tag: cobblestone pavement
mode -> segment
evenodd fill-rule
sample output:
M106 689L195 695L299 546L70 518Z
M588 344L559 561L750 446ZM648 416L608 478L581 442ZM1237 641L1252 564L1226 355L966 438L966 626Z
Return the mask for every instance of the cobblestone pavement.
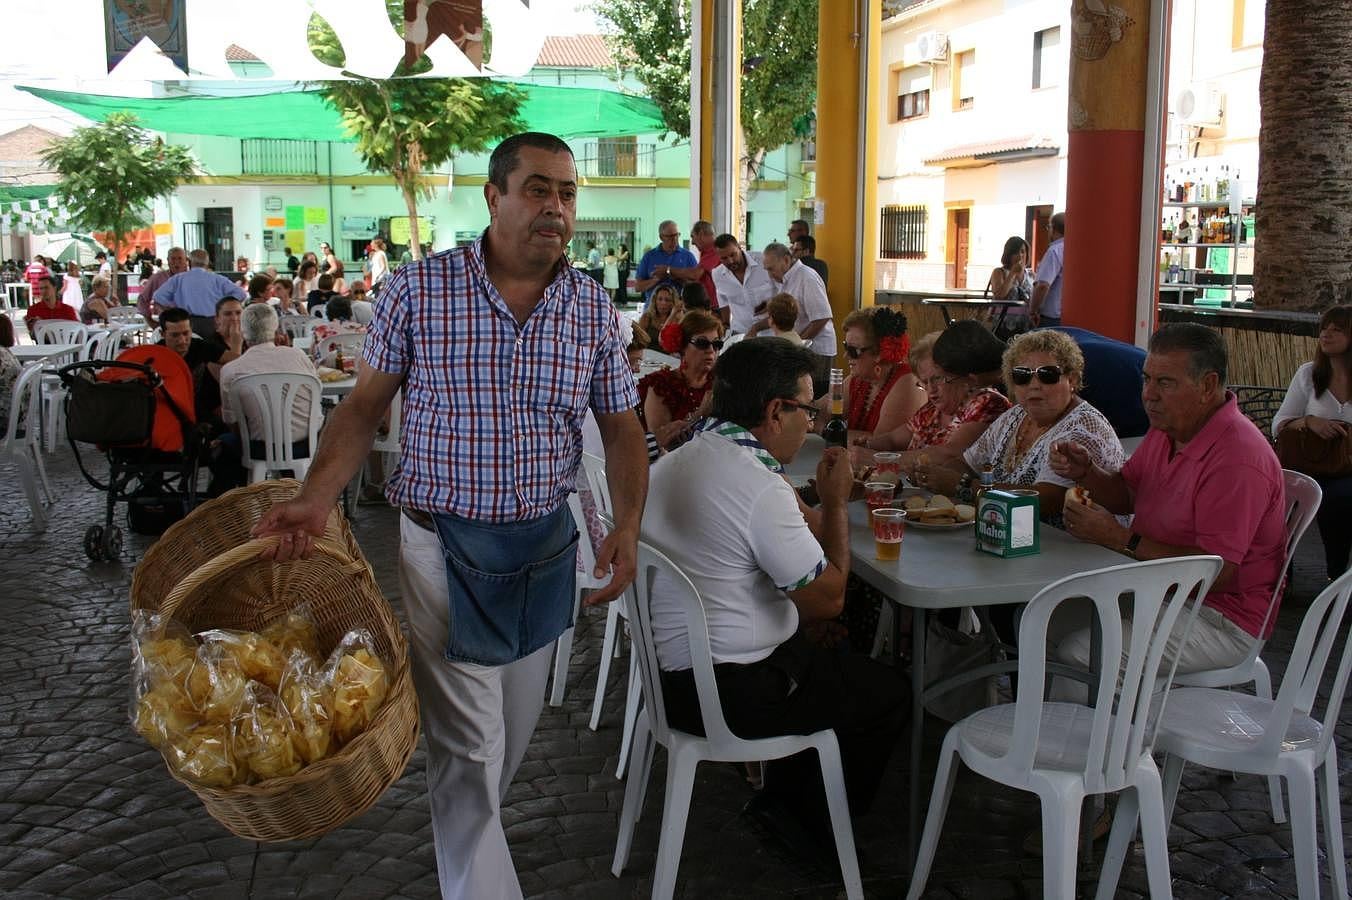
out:
M235 838L209 818L193 795L168 776L157 753L141 742L127 726L127 590L133 565L150 541L130 534L122 565L87 562L79 545L85 526L101 519L101 498L77 474L68 449L48 457L60 501L46 533L34 534L11 468L0 466L9 501L0 511L0 615L0 895L11 897L431 897L437 890L421 750L376 807L346 826L317 840L265 846ZM623 696L623 660L613 666L601 730L593 734L587 726L604 615L592 610L580 620L564 706L546 710L502 815L527 896L593 898L649 896L660 815L664 755L660 754L628 868L618 880L608 872L624 785L615 776ZM1295 897L1289 828L1272 824L1261 780L1189 769L1169 838L1175 897ZM708 764L697 779L677 887L679 897L843 897L837 878L788 858L752 830L739 812L751 793L732 766ZM927 898L1039 897L1040 860L1022 851L1023 837L1040 824L1036 801L965 772L960 775ZM898 751L874 810L856 822L867 893L875 898L904 894L904 752ZM1279 678L1303 606L1323 584L1317 537L1302 547L1295 587L1265 657ZM393 510L362 506L353 525L387 595L398 609ZM1143 857L1137 849L1129 856L1118 896L1132 898L1145 893ZM1337 740L1346 777L1352 724L1345 713ZM931 720L925 769L931 773L943 726ZM1091 896L1098 862L1081 867L1081 892ZM1347 778L1343 779L1344 829L1352 834Z

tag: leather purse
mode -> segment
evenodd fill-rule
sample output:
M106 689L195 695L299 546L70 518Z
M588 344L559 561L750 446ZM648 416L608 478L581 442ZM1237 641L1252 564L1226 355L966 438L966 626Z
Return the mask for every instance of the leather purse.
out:
M1282 466L1314 477L1342 477L1352 475L1352 431L1332 438L1324 438L1308 430L1288 427L1279 432L1277 439L1277 453Z

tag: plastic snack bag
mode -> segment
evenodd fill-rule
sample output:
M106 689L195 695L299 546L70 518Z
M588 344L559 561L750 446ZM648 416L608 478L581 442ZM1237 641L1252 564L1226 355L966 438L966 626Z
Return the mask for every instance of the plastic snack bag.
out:
M206 645L216 645L224 657L233 658L246 678L262 682L274 691L278 688L282 672L286 662L285 656L272 642L255 632L216 629L199 633L197 637Z
M136 702L133 723L135 730L153 746L158 749L164 749L170 742L191 730L200 720L200 715L179 680L164 679L142 694Z
M331 689L312 659L304 650L292 651L282 678L280 696L283 704L291 717L293 727L292 739L297 751L306 764L313 763L328 756L332 745Z
M133 615L130 717L133 728L155 747L162 748L171 735L182 733L200 719L183 686L196 658L197 644L185 628L157 614L138 610Z
M285 660L289 661L296 650L302 650L317 662L320 658L316 625L307 608L302 606L285 614L267 625L261 632L262 636L273 644L280 652Z
M228 722L210 722L200 724L170 742L165 748L164 755L173 769L184 778L198 785L217 788L230 786L241 781L241 769L233 751L232 725Z
M301 769L303 762L293 742L293 731L291 719L278 697L264 685L258 682L250 682L247 688L245 701L235 721L235 751L241 769L247 768L254 780L260 781L292 775Z
M332 716L334 737L338 745L343 745L366 729L379 709L388 691L388 676L384 664L376 653L370 634L362 628L348 632L334 650L325 666L324 675L332 690Z
M245 701L248 680L241 670L237 659L224 651L220 642L211 642L199 646L195 663L186 680L186 692L204 720L215 723L228 722L234 718Z

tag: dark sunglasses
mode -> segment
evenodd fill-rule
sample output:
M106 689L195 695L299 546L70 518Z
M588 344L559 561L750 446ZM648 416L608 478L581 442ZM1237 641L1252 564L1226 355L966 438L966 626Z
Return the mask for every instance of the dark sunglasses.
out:
M1011 371L1011 379L1014 385L1025 386L1032 382L1034 375L1043 385L1054 385L1060 381L1064 373L1062 367L1055 365L1047 365L1034 369L1026 367L1014 367Z
M721 351L726 343L721 339L716 339L712 340L701 337L697 337L690 340L690 345L701 351L706 351L712 348L716 351Z
M868 347L859 347L846 343L843 347L848 358L852 360L858 359L863 353L871 351L874 348Z
M804 412L808 418L809 424L814 424L817 418L819 410L815 406L784 398L780 398L780 401L784 406L798 409Z

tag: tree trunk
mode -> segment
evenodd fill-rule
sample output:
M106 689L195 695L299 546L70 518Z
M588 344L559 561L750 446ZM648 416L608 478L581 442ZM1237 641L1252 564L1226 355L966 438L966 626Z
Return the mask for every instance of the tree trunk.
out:
M418 260L422 258L421 251L421 241L418 224L417 203L417 190L415 185L401 185L401 189L409 216L409 230L410 252L413 259Z
M1352 25L1352 3L1347 0L1267 0L1263 63L1260 80L1261 128L1259 140L1260 162L1256 199L1255 304L1268 308L1321 310L1336 304L1352 303Z
M766 150L758 149L749 156L743 158L738 185L737 220L732 231L743 243L743 247L748 246L750 237L747 228L747 205L751 184L758 176L762 164L766 155Z

